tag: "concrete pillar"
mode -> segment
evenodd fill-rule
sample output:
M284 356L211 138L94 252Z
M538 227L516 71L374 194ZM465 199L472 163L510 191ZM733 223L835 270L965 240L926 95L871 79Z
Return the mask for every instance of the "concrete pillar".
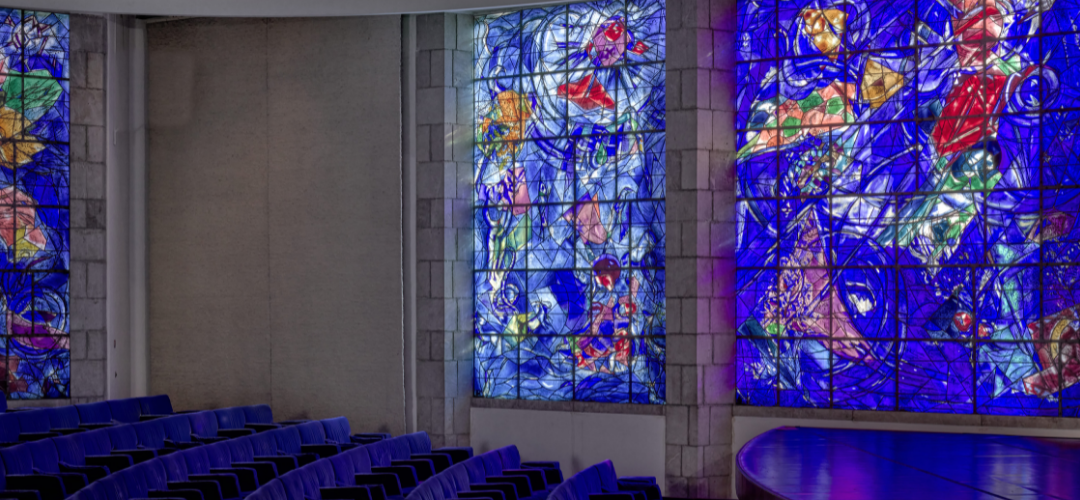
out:
M472 235L471 229L472 135L472 19L470 15L432 14L419 16L416 21L416 211L416 292L417 296L416 345L417 366L416 379L417 428L428 432L434 446L469 445L469 413L472 391Z

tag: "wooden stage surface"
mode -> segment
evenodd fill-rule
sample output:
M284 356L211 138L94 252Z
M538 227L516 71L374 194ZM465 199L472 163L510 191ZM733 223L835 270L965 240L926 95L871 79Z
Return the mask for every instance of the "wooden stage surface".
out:
M809 500L903 500L1080 499L1080 440L1015 436L782 427L766 432L747 443L737 454L737 487L740 500L776 499Z

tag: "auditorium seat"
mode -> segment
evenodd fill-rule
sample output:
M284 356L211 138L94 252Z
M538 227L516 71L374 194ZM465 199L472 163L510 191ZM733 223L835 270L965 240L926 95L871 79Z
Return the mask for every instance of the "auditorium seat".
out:
M140 446L137 433L133 425L117 425L105 429L108 435L112 448L111 454L120 454L130 456L135 463L140 463L156 457L158 454L155 449Z
M63 498L63 481L59 477L36 475L22 475L8 474L1 458L0 461L0 499L25 500L52 500L58 497Z
M366 450L354 448L346 451L327 460L334 471L336 484L343 487L354 486L365 486L371 490L373 500L380 498L398 500L402 498L402 490L400 481L397 475L390 473L375 473L371 472L370 458Z
M184 457L189 474L209 475L216 474L225 474L235 476L240 490L240 496L245 496L259 487L257 472L252 468L233 467L231 461L227 447L222 442L186 450L177 455Z
M19 443L19 425L17 412L7 412L0 415L0 446L9 446Z
M252 423L248 425L247 419L245 414L244 407L232 407L213 410L217 420L218 430L219 435L234 437L238 435L245 435L267 430L279 428L280 426L271 422L260 424Z
M242 494L238 477L233 474L189 473L188 467L187 454L194 452L200 448L193 448L164 456L158 459L165 469L169 481L190 482L212 481L217 483L220 489L221 500L226 500L242 498Z
M661 500L661 492L653 477L637 477L617 478L613 464L609 460L591 466L579 472L555 488L549 496L549 500Z
M46 410L31 410L12 413L17 416L19 435L18 441L22 442L33 441L58 436L59 434L55 432L51 432L51 425Z
M130 466L132 462L130 457L121 455L110 455L111 447L108 441L108 437L104 429L91 431L52 438L51 441L55 446L59 459L61 470L65 468L79 468L96 467L100 471L94 475L103 476Z
M407 495L420 483L419 474L415 466L395 463L392 457L392 441L403 439L399 437L362 446L369 456L372 472L382 473L386 472L398 475L402 488L402 494Z
M166 416L173 415L174 411L169 396L162 394L163 395L148 396L139 398L141 414L139 420L149 420Z
M308 452L316 453L321 458L326 458L335 455L341 451L341 446L328 440L322 421L312 421L300 424L294 427L300 434L302 443Z
M342 449L350 448L353 446L343 446L347 444L363 445L372 443L391 438L390 433L365 433L351 434L351 430L348 421L345 417L335 417L337 418L323 419L322 422L328 439L337 444L342 445Z
M253 429L259 432L280 428L283 424L274 423L272 411L268 405L251 405L241 407L244 417L244 427Z
M244 429L234 429L230 430L220 429L218 423L219 421L215 411L202 411L178 416L187 418L190 426L190 438L201 443L210 443L222 441L234 437L251 434L255 431Z
M434 450L432 448L430 438L425 431L404 435L408 443L412 457L423 458L434 455L442 455L448 458L451 463L446 463L444 469L448 467L452 463L459 463L473 456L473 449L470 447L445 447ZM435 462L438 468L439 463Z
M138 398L128 398L124 399L110 400L106 401L113 422L124 423L134 423L140 421L141 411L141 407Z
M276 436L272 433L259 433L249 437L242 441L250 444L255 461L265 461L273 463L276 466L278 475L283 474L299 466L299 457L285 453L279 448ZM246 452L241 449L240 454L246 462ZM313 454L310 458L314 458Z
M316 449L303 444L301 436L296 426L289 426L266 433L272 435L277 442L277 449L279 453L290 455L296 457L299 466L303 466L314 461L319 458Z
M3 462L6 473L9 477L9 482L14 478L23 478L27 481L42 485L41 494L43 500L62 499L87 485L88 481L85 475L73 472L69 473L40 474L35 471L31 450L24 444L0 449L0 458Z
M80 422L79 426L90 429L105 427L113 425L112 415L107 401L90 403L75 405L79 415Z
M36 473L49 474L76 473L85 477L88 483L106 476L108 472L105 467L88 466L82 467L66 465L61 463L55 443L50 439L25 444L26 448L30 451L33 463L33 468Z
M83 432L88 429L80 426L81 422L78 410L75 406L64 406L45 410L47 413L51 431L63 434L69 434L79 432Z

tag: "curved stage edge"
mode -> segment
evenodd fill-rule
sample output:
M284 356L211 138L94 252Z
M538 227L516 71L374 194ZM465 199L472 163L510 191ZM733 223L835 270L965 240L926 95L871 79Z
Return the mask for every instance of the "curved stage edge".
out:
M781 427L756 436L738 452L736 462L736 486L739 500L905 500L918 499L979 500L1006 499L1031 500L1080 499L1080 444L1080 440L1072 439L993 435Z

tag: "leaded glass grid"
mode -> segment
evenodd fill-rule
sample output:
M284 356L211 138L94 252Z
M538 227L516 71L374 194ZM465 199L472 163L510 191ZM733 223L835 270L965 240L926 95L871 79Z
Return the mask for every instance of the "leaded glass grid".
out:
M737 42L737 391L739 403L752 405L1015 415L1076 416L1080 411L1080 274L1075 262L1080 253L1078 131L1080 120L1080 33L1077 1L913 0L739 0Z
M664 85L665 13L663 1L631 0L563 5L478 16L475 25L475 81L476 143L474 149L474 395L495 398L646 403L664 403L665 291L665 89Z
M69 234L70 230L69 203L70 154L69 149L69 19L68 15L0 8L0 252L0 365L6 370L0 388L9 399L70 398Z

